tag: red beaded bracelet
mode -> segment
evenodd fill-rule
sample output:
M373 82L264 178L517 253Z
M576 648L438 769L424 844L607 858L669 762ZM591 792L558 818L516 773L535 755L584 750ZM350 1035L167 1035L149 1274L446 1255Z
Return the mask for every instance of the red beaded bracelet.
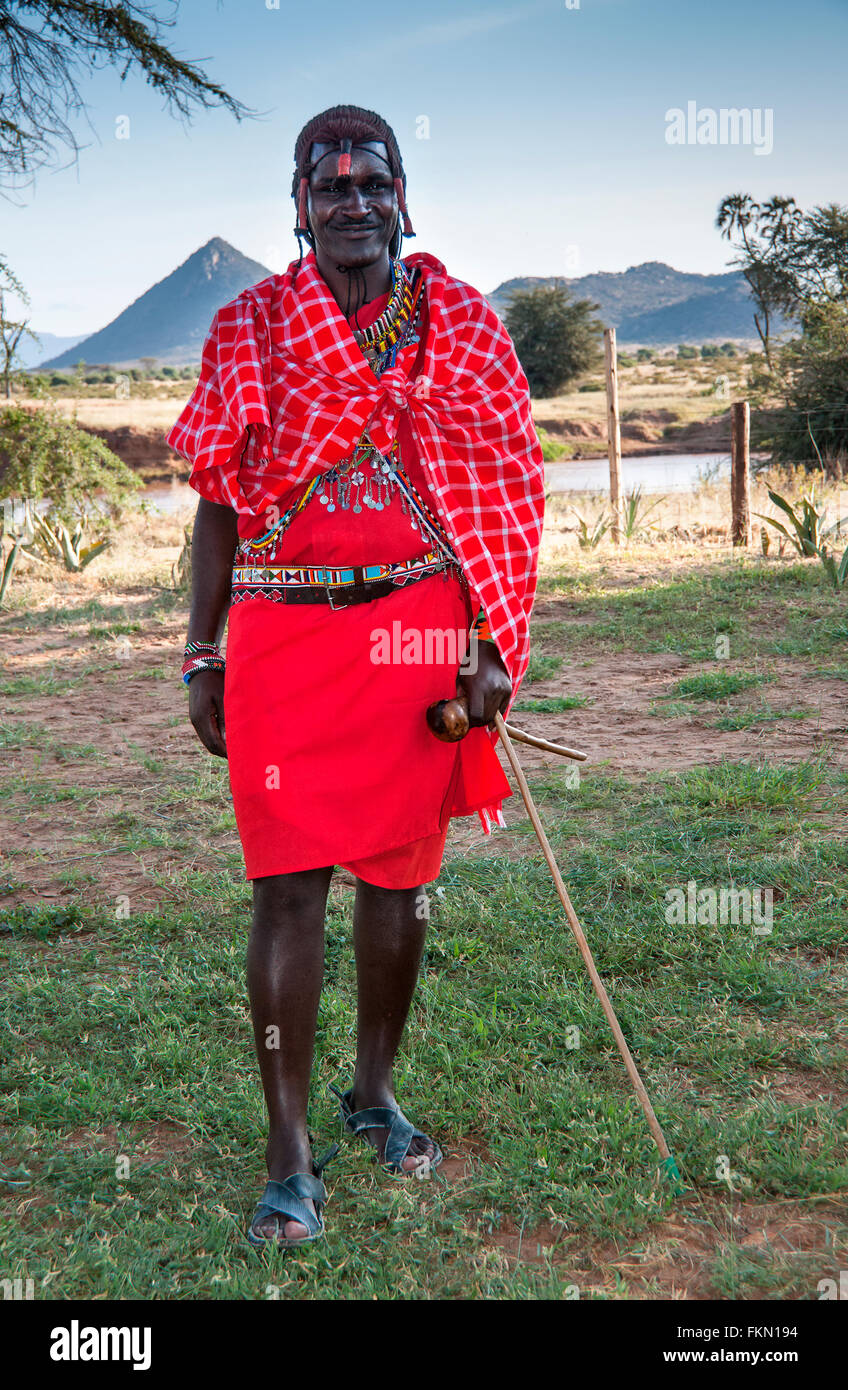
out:
M192 678L199 670L215 670L223 672L225 668L225 662L217 643L188 642L185 649L184 660L181 671L183 681L187 686Z

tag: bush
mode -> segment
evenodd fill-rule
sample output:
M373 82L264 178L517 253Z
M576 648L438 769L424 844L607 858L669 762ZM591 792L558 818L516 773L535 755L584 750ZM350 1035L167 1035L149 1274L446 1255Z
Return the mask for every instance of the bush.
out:
M544 428L538 426L536 431L542 450L543 458L546 463L558 461L569 452L568 446L552 438Z
M777 413L772 443L772 456L775 463L801 463L810 468L822 468L835 475L848 457L848 303L834 303L809 316L803 337L781 348L777 369L784 405Z
M28 410L21 407L10 407L0 413L0 497L23 497L34 503L48 502L49 517L72 528L91 515L115 514L140 485L134 475L103 441L52 410Z
M506 326L513 340L520 363L527 377L531 394L536 397L550 397L562 392L575 378L596 368L601 359L599 343L603 325L591 315L598 306L586 300L575 301L564 284L538 286L533 290L516 292L512 296L505 315Z
M678 359L693 359L698 357L698 351L695 347L688 345L679 345L677 349L677 355Z

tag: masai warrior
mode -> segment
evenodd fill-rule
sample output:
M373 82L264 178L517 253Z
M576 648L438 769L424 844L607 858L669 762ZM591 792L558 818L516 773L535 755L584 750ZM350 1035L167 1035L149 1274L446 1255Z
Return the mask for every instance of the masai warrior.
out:
M192 723L208 751L227 758L236 818L254 899L247 982L270 1129L266 1155L270 1179L248 1232L253 1243L299 1244L322 1234L326 1192L306 1134L307 1104L323 964L325 907L334 865L355 874L354 941L358 982L357 1055L352 1087L338 1097L344 1126L373 1144L383 1165L398 1175L442 1160L438 1144L407 1121L393 1096L392 1069L415 987L426 931L422 887L438 877L450 817L478 812L487 833L510 789L495 752L494 714L507 712L526 669L543 506L543 461L531 419L528 389L509 337L486 300L427 253L400 258L402 235L412 235L403 167L395 136L379 115L345 105L315 116L297 137L293 186L301 257L218 311L205 344L200 380L168 439L192 464L191 484L200 494L192 547L193 595L184 669ZM375 633L471 632L464 666L448 643L429 645L428 660L375 660ZM427 706L458 689L468 697L472 728L460 744L439 743L424 720ZM229 614L226 668L218 646Z

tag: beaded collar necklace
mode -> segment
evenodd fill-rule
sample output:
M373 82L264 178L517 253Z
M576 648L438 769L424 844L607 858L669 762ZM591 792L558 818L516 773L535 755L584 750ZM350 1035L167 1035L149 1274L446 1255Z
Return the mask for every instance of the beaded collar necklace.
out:
M366 358L373 364L374 360L391 351L398 343L411 318L416 299L409 276L401 260L391 260L392 286L389 301L386 308L376 321L366 329L352 329L354 338Z

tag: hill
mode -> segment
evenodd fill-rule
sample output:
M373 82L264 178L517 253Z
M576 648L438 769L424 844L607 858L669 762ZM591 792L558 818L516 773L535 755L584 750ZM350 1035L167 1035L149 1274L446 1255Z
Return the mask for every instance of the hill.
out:
M153 358L161 365L184 365L198 363L206 333L215 311L245 288L271 275L270 269L244 255L217 236L195 252L172 273L145 292L104 328L82 340L55 340L64 348L42 366L70 368L82 360L89 365L135 366L143 358ZM615 326L620 344L667 344L757 340L751 297L741 272L705 275L682 272L661 262L647 262L620 273L598 273L575 278L561 277L577 298L587 298L599 305L599 316L605 325ZM555 277L518 277L502 283L487 297L502 317L512 292L554 283Z
M142 357L151 357L166 365L184 365L199 362L204 339L215 311L247 287L264 279L272 273L267 267L245 256L219 237L214 237L163 280L155 284L102 329L44 363L48 367L74 367L81 359L88 364L136 365Z
M37 366L43 363L48 359L68 350L81 341L80 336L60 336L47 332L37 333L38 341L34 341L25 335L19 345L17 356L24 368L29 368Z
M680 272L664 263L649 261L620 273L598 273L575 278L561 277L576 298L591 300L599 305L598 316L605 325L616 327L618 343L658 345L733 340L758 341L753 318L754 308L745 279L739 271L708 275ZM513 292L553 283L557 277L516 278L500 284L488 297L496 311L502 316Z

